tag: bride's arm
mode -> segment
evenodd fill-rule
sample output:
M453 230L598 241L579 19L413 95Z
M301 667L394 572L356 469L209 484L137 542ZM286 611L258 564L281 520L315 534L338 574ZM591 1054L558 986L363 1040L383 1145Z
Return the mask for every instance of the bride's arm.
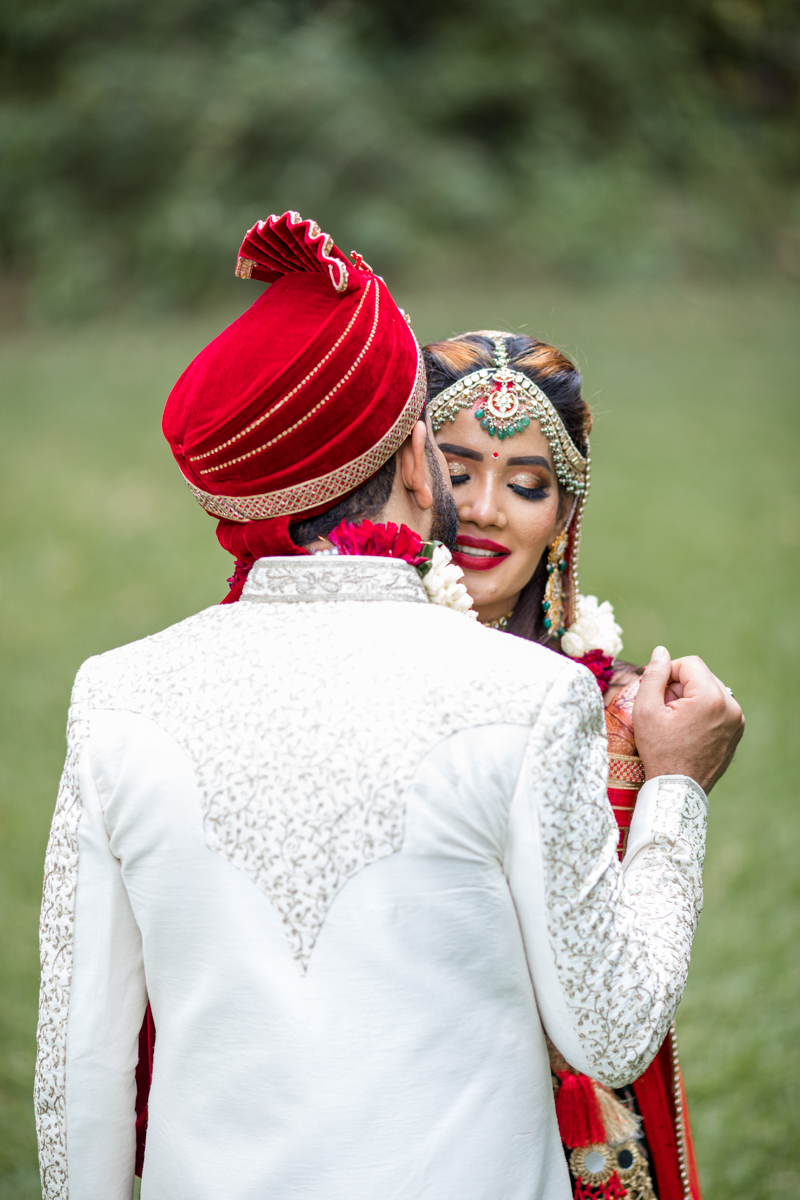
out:
M546 1032L572 1066L615 1087L638 1077L654 1057L670 1025L685 985L692 939L702 901L701 874L705 837L707 802L703 791L689 778L665 776L652 780L642 789L625 868L621 868L616 855L617 833L606 796L607 760L602 701L593 677L569 668L556 682L531 733L510 813L504 866L518 914L537 1001Z
M610 684L603 694L604 702L607 708L623 689L634 683L637 683L643 674L644 668L621 659L615 659L613 665L613 674Z

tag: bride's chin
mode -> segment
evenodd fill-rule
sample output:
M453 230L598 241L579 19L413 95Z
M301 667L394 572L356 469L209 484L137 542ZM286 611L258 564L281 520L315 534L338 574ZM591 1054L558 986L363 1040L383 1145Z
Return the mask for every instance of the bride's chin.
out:
M463 582L476 607L495 602L502 597L504 590L497 581L487 577L488 572L465 570Z
M464 583L476 609L481 610L489 609L491 618L505 614L516 602L525 580L519 578L519 570L508 570L509 564L505 564L491 571L472 571L464 568Z

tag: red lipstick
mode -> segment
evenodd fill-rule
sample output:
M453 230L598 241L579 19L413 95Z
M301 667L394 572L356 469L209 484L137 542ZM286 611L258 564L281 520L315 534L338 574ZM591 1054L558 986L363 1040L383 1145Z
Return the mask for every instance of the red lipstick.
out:
M509 549L488 539L474 537L464 534L459 534L457 540L457 548L452 557L453 562L463 570L473 570L484 571L494 568L505 560L510 553Z

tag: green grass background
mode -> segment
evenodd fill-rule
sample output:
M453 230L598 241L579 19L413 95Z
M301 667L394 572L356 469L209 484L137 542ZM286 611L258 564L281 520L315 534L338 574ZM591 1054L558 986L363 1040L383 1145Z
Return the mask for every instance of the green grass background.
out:
M800 628L796 601L800 539L798 380L800 376L800 295L783 284L573 292L488 282L479 288L445 287L399 296L424 340L469 327L517 327L557 342L578 357L596 413L593 483L582 556L582 588L613 601L625 632L627 655L642 661L657 641L674 653L699 652L733 689L745 708L749 726L736 760L712 796L705 906L678 1028L706 1200L768 1200L800 1196L800 954L798 950L798 821ZM239 283L228 310L189 319L110 320L80 329L7 332L0 342L2 425L1 613L2 667L0 862L0 1200L39 1197L31 1100L37 980L36 930L44 848L64 750L64 729L71 679L84 657L157 630L222 597L231 560L216 545L213 522L195 506L160 438L160 412L171 384L192 356L256 293Z

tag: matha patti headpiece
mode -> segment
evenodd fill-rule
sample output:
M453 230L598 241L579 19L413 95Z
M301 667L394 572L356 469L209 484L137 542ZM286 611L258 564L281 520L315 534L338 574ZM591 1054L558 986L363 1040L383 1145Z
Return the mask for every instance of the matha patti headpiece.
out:
M434 432L438 432L447 420L454 421L460 410L475 407L474 415L488 435L504 440L524 431L533 420L537 421L550 446L558 479L565 489L578 496L586 494L589 478L589 456L584 457L576 447L549 398L528 376L510 367L506 338L502 333L487 333L495 345L494 367L479 369L461 378L431 399L429 409Z

